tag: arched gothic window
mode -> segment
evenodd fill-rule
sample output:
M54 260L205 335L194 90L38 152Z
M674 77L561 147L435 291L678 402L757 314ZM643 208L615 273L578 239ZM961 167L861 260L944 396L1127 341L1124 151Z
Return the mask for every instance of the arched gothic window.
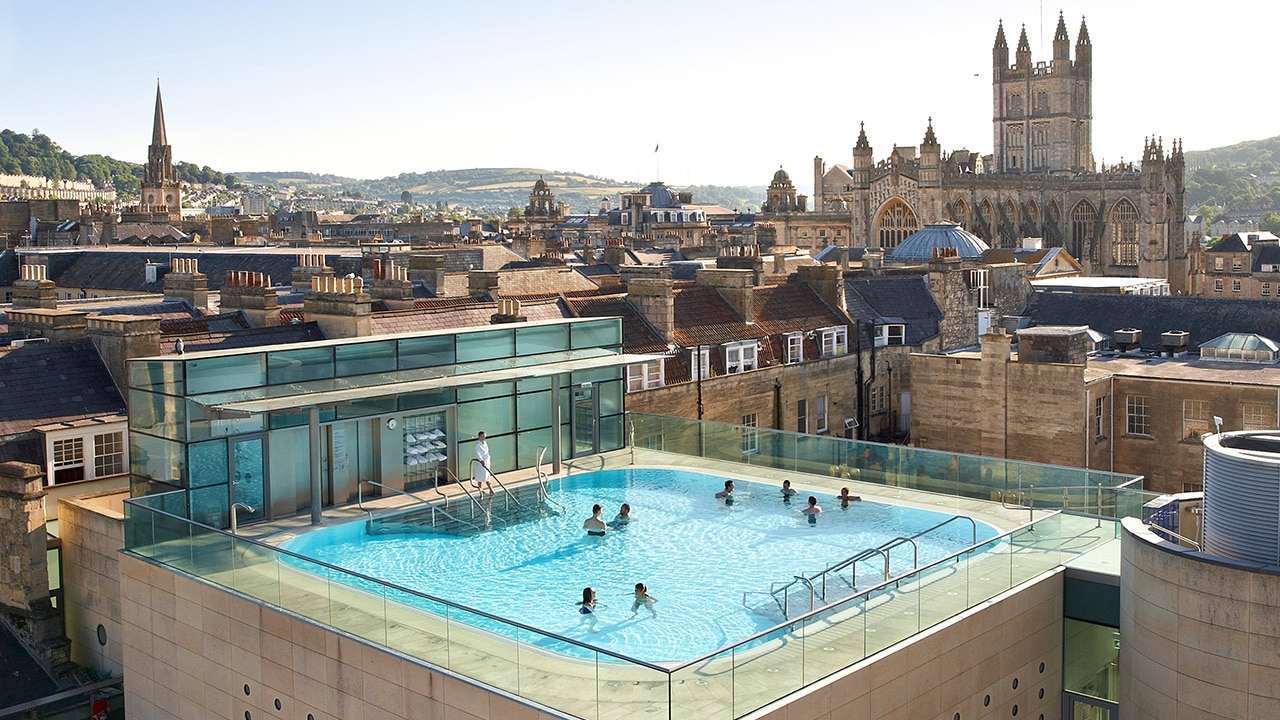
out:
M877 219L877 230L876 235L879 240L879 246L885 248L894 248L907 237L919 229L920 225L916 215L905 201L895 197L888 201Z
M1067 251L1078 259L1084 259L1084 254L1089 247L1094 236L1097 217L1097 210L1088 200L1083 200L1076 205L1072 213L1071 220L1070 243Z
M1109 222L1112 232L1112 256L1114 264L1121 265L1134 266L1138 264L1138 226L1139 216L1136 207L1126 199L1122 199L1113 206L1110 216Z
M968 229L970 225L969 211L967 205L963 199L957 199L953 205L950 213L952 221L960 224L963 228Z

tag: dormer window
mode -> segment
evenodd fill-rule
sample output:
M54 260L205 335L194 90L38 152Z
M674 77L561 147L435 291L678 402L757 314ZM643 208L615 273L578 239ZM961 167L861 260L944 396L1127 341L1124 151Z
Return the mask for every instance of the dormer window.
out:
M633 392L664 387L664 369L662 360L654 361L627 366L627 392Z
M905 324L886 324L876 326L875 347L882 347L892 345L903 345L905 340Z
M757 369L757 346L755 340L724 345L725 359L727 373L734 374Z
M690 350L693 379L703 379L711 376L709 360L710 349L705 346Z
M789 333L785 335L786 345L786 357L785 362L788 364L798 363L803 361L803 346L804 334L797 332L795 333Z
M821 340L821 352L824 357L831 357L843 355L847 353L847 328L843 326L824 328L820 330Z

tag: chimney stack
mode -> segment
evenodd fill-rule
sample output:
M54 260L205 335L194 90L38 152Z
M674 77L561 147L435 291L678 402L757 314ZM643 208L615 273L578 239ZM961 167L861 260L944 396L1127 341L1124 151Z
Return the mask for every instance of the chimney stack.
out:
M205 312L208 308L208 285L207 276L198 271L198 260L194 258L172 258L170 264L170 270L163 278L163 292L166 300L180 300L186 302L198 311Z
M357 277L341 278L313 276L311 282L311 291L305 295L303 308L306 321L316 321L327 338L368 337L371 333L371 296L364 291L362 278Z
M847 302L844 290L843 275L842 269L835 265L819 265L815 266L801 266L797 268L797 276L798 280L808 286L829 306L843 313L847 313Z
M129 381L127 359L154 356L162 354L160 347L160 321L158 317L122 315L105 315L88 318L87 335L97 349L122 396L128 398Z
M47 267L43 264L22 264L20 268L20 277L13 283L12 309L32 308L57 309L57 296L55 283L47 279Z
M86 335L86 323L87 313L77 311L39 308L11 309L8 314L8 324L10 333L28 338L44 338L51 342L63 342L83 339Z
M696 272L696 281L698 285L713 288L742 316L747 323L754 323L754 287L757 283L758 275L754 270L730 270L729 269L701 269Z
M445 257L441 255L410 255L407 278L412 282L421 281L437 295L443 294L445 279Z
M468 294L472 297L490 296L499 289L499 270L471 270L468 274Z
M220 298L220 307L222 311L242 311L252 327L273 327L280 325L280 311L276 290L272 284L270 277L261 272L241 271L227 271Z
M334 278L334 270L326 266L323 254L315 253L302 253L297 256L297 264L292 270L291 285L294 292L306 292L312 289L312 278L317 276L330 278Z
M674 304L673 281L669 276L664 278L656 277L624 276L624 286L626 290L628 303L653 326L664 343L674 343Z
M382 260L375 260L373 264L373 277L369 285L369 292L373 300L382 300L389 310L412 310L414 306L414 295L412 283L408 280L408 271L406 267L389 263Z

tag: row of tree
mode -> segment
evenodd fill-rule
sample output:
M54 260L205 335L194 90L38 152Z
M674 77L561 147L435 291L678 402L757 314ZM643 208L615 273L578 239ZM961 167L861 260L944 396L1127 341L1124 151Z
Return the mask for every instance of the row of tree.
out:
M102 188L114 187L118 193L127 196L138 194L145 166L95 154L74 157L37 129L30 135L0 129L0 173L41 176L56 180L74 180L89 181ZM236 176L186 162L175 163L175 171L182 182L206 184L213 183L233 188L239 186Z

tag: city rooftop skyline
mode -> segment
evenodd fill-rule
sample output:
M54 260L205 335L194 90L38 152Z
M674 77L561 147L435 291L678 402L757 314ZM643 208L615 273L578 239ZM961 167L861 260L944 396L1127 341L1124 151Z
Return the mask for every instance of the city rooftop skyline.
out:
M1088 23L1094 62L1093 149L1098 164L1139 160L1144 137L1182 138L1189 151L1276 135L1255 95L1273 79L1256 48L1264 48L1267 12L1261 2L1125 4L1088 1L1057 5L989 0L958 6L936 0L869 6L822 1L787 7L759 2L655 2L640 6L553 1L532 5L480 0L463 6L374 2L356 6L322 3L186 5L117 7L83 2L40 4L0 0L0 88L8 98L2 126L26 134L37 128L74 155L98 153L145 163L157 77L163 89L168 134L176 159L227 171L304 171L364 178L469 167L529 167L578 172L640 183L659 178L670 184L764 185L781 165L803 193L811 192L813 156L845 165L862 121L879 160L897 145L919 145L930 117L942 147L991 153L991 46L1000 20L1012 49L1024 24L1036 61L1051 60L1051 37L1062 9L1074 49L1082 14Z

